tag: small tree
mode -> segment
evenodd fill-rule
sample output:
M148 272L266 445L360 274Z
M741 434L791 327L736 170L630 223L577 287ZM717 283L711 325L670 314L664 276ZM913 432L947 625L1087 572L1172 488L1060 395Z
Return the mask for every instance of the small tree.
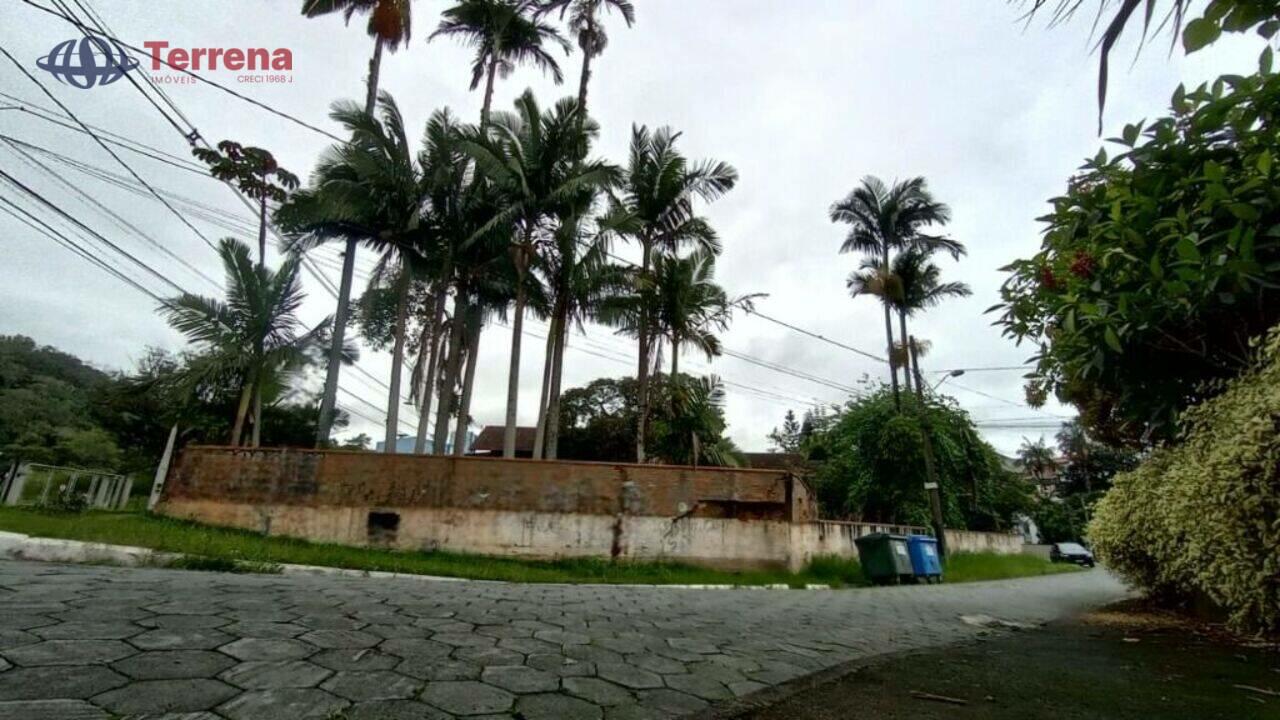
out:
M785 453L794 453L800 449L802 441L802 425L797 421L794 411L787 409L781 429L776 427L767 435L776 449Z
M283 202L291 191L298 187L299 181L295 175L280 167L271 153L261 148L242 145L229 139L218 143L217 149L205 148L194 148L192 154L210 167L210 173L216 178L233 184L249 197L259 203L258 262L260 268L265 262L265 253L267 218L266 212L268 200L277 203Z

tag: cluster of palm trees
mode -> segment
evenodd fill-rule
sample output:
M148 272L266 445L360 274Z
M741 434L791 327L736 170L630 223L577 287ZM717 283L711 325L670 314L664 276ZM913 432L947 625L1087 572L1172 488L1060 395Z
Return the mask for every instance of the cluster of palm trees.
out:
M934 254L943 252L958 260L966 251L963 244L953 239L927 232L934 226L945 225L950 219L949 207L933 198L924 179L919 177L887 184L878 178L867 176L848 196L830 206L831 221L848 224L850 229L839 251L864 253L860 268L849 275L847 286L852 296L870 295L878 298L883 305L886 342L895 402L900 403L899 368L902 372L902 384L910 391L914 380L918 394L925 391L917 361L928 345L908 334L907 319L949 298L968 296L972 290L963 282L941 282L941 268L931 260ZM894 338L894 313L898 319L898 338Z
M644 461L648 398L664 348L670 348L672 386L678 381L680 351L693 348L711 357L721 352L716 333L726 329L735 309L751 307L754 296L732 298L715 282L716 234L696 206L714 200L735 186L737 172L724 162L691 162L677 150L678 132L634 126L628 163L621 167L591 154L600 127L585 111L592 63L606 48L605 15L615 11L629 27L635 12L628 0L460 0L446 10L431 38L455 38L475 49L470 87L485 90L479 123L464 123L446 108L432 114L415 149L403 115L392 96L377 89L383 54L403 46L412 37L410 0L304 0L304 15L368 15L367 30L374 42L364 104L336 102L330 115L349 137L324 152L305 187L295 190L287 173L260 194L265 228L267 198L280 202L271 217L288 239L286 259L276 271L250 261L247 245L229 239L220 246L229 279L226 302L185 295L166 304L163 313L212 357L224 350L218 372L238 372L243 395L230 442L240 444L252 399L267 389L270 396L328 344L326 381L321 400L317 445L330 442L340 369L353 355L346 338L353 308L354 257L359 250L378 256L360 308L371 298L385 302L391 355L385 448L395 452L403 396L408 395L418 414L416 452L463 452L482 331L496 320L509 323L512 333L503 454L514 456L524 321L530 312L549 321L534 457L556 458L564 356L570 331L594 320L638 340L641 399L636 460ZM493 109L494 84L519 65L532 64L560 82L562 73L552 50L572 48L549 19L565 18L583 54L578 94L545 107L527 90L507 113ZM304 333L294 313L302 297L297 274L303 252L334 241L346 247L334 318ZM630 241L640 247L640 264L619 262L611 253L613 243ZM209 151L206 159L215 171L231 159ZM690 384L687 395L714 394L715 387Z

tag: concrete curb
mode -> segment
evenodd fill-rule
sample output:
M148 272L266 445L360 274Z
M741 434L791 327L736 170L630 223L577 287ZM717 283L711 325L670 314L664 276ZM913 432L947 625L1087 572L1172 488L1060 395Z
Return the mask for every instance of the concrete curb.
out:
M163 565L187 556L183 554L156 551L148 548L71 540L28 536L24 534L0 531L0 558L23 561L76 564L111 565L130 567ZM467 578L374 571L283 563L275 563L283 576L331 576L355 578L408 580L435 582L479 582L500 583L504 581L471 580ZM793 590L786 584L761 585L757 586L720 584L630 584L582 583L577 585L583 586L707 590ZM823 584L807 584L803 590L831 590L830 586Z

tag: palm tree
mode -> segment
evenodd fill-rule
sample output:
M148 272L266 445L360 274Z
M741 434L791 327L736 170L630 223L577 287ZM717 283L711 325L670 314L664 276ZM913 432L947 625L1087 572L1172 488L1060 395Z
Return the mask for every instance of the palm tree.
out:
M292 173L282 168L269 151L227 140L218 143L217 148L192 148L193 155L209 166L211 175L220 180L234 184L247 197L257 200L259 204L258 255L259 266L265 263L265 252L267 221L266 214L268 200L278 203L285 201L289 192L297 188L299 179Z
M502 209L478 232L477 236L506 226L512 233L510 251L515 273L515 298L504 446L504 457L514 457L515 449L521 342L530 278L529 269L549 233L555 232L549 225L557 208L593 188L605 188L617 182L618 169L601 160L583 160L599 128L592 120L580 120L575 99L565 98L544 114L531 91L526 91L515 103L516 113L497 113L488 124L464 132L463 146L476 162L477 171L490 181L501 198Z
M470 89L474 90L485 82L485 93L482 107L481 124L488 124L492 103L495 80L498 75L506 78L518 64L532 63L546 73L550 73L557 85L564 81L558 62L542 47L547 40L557 43L568 53L569 45L555 28L540 21L537 16L540 5L539 0L460 0L456 5L444 11L442 20L429 39L444 36L460 38L467 45L475 48Z
M735 308L749 312L754 309L754 301L764 294L754 294L732 298L715 281L715 256L703 251L695 251L686 257L660 255L656 260L654 274L658 329L670 345L672 383L678 377L680 350L684 347L699 350L710 360L722 353L721 343L715 333L727 330Z
M356 13L368 14L367 34L375 41L374 52L369 63L365 112L371 114L374 109L378 92L381 59L384 48L392 52L397 51L402 43L407 45L411 36L412 9L410 0L303 0L302 12L308 19L341 11L347 24Z
M638 395L637 463L646 460L645 440L649 413L649 381L656 333L653 327L654 314L645 298L652 298L647 288L653 288L652 271L655 251L672 253L691 245L716 255L720 248L718 238L708 222L693 211L695 198L710 203L734 187L737 180L737 171L725 162L706 160L692 164L674 148L679 135L665 126L651 133L646 126L633 127L629 161L620 189L612 198L612 207L604 223L613 232L636 240L642 248L642 259L636 292L642 301L637 319L638 352Z
M576 37L583 56L579 87L578 102L585 115L587 106L588 87L591 76L591 65L594 58L600 56L607 46L608 36L601 23L601 12L619 11L628 28L635 23L635 12L633 4L628 0L546 0L539 12L544 14L559 10L561 19L568 13L568 27Z
M348 23L356 13L369 14L367 32L375 41L374 51L370 61L364 110L368 116L374 113L378 92L381 58L384 47L393 52L410 40L412 19L411 0L303 0L302 13L309 18L340 12ZM316 446L320 447L328 443L333 421L353 280L358 238L347 237L335 315L333 335L329 350L324 389L322 393L317 431Z
M840 248L840 252L863 252L877 257L884 274L879 283L883 286L887 281L891 266L891 252L912 245L942 249L958 254L958 244L946 238L926 235L921 230L935 224L945 224L950 218L949 208L932 197L922 177L895 182L891 187L875 176L867 176L846 198L833 204L830 209L831 221L849 224L851 228ZM896 362L891 361L896 352L893 337L891 301L888 294L880 294L883 305L887 353L890 358L891 381L896 405L901 406Z
M932 251L926 247L913 246L894 257L891 272L897 280L897 295L894 302L899 317L900 339L904 345L905 360L912 361L920 352L911 353L910 338L907 328L907 318L936 306L948 299L972 296L972 289L964 282L941 282L941 268L930 260ZM918 387L917 392L923 392L923 388ZM961 246L959 253L965 252Z
M197 386L218 378L233 378L240 388L240 396L229 439L229 445L240 446L251 398L278 391L319 353L328 332L329 320L309 331L301 332L297 313L305 297L298 276L300 258L290 255L275 272L252 262L249 246L234 239L223 239L218 248L226 274L226 300L220 300L186 294L165 302L160 309L170 324L198 346L198 353L187 366L185 381L191 386ZM261 424L261 412L255 418L255 428ZM256 447L259 432L255 431L252 445Z
M726 426L723 410L725 395L723 384L719 378L713 375L699 378L686 377L672 385L671 415L663 421L666 426L666 460L672 463L696 466L703 464L722 466L741 466L737 450L722 434Z
M409 260L412 255L433 256L431 228L420 221L422 203L421 173L411 153L400 111L389 93L379 95L380 114L376 117L365 112L353 103L336 103L330 116L350 130L351 140L328 149L317 166L309 188L299 191L276 211L276 220L293 238L293 248L305 249L333 239L364 243L380 253L374 283L390 283L397 303L385 439L387 452L393 452L397 435L402 362L407 324L407 300L414 269Z
M633 285L630 275L623 267L609 262L608 239L601 233L588 240L582 233L580 220L576 215L562 220L543 263L551 319L548 345L544 365L544 377L538 427L535 437L534 457L556 458L558 453L559 415L565 353L569 331L575 327L582 333L585 321L597 317L603 306L628 291Z

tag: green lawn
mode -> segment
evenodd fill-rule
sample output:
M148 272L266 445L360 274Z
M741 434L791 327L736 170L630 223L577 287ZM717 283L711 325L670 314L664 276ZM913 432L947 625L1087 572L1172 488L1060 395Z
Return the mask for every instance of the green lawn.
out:
M594 559L528 560L443 552L406 552L318 543L213 527L141 513L91 511L75 515L0 507L0 530L39 536L137 546L196 556L176 563L176 567L213 570L269 570L272 564L285 563L517 582L765 585L784 584L794 586L815 583L839 587L866 585L857 561L820 557L802 572L770 571L727 572L673 563L615 562ZM1069 566L1056 566L1033 556L957 555L948 560L948 580L966 581L1037 575L1060 571Z

